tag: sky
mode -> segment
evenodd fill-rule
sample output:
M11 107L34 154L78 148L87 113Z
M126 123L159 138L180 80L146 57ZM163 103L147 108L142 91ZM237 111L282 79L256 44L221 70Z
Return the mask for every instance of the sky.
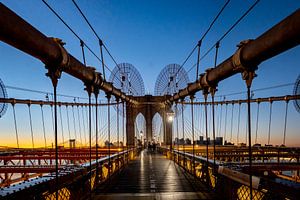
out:
M100 0L80 1L76 1L106 45L118 63L125 62L131 63L138 69L144 81L146 93L154 94L155 80L162 69L167 65L173 63L181 64L198 41L225 2L220 0L191 0L187 1L179 0L121 0ZM23 92L11 89L10 86L19 87L48 92L52 91L51 82L45 75L46 71L43 64L38 60L2 42L0 42L0 78L8 88L8 96L12 98L33 99L45 99L45 95L29 92ZM246 39L254 39L300 7L300 0L261 0L255 8L235 28L228 36L221 41L218 59L218 64L234 53L239 42ZM257 72L258 76L253 83L253 89L262 88L284 84L290 84L289 86L255 92L254 97L265 97L291 94L293 90L293 84L300 73L299 61L300 48L296 47L260 64ZM78 40L41 1L37 0L20 1L16 0L2 0L1 2L43 33L48 36L60 38L66 43L65 49L78 59L82 60L80 45ZM254 0L232 0L228 5L204 40L200 52L204 52L213 45L244 12L253 4ZM73 4L71 0L50 0L49 3L96 53L100 52L97 40ZM232 99L245 98L245 94L232 96L226 95L236 92L245 91L245 85L240 75L235 75L219 84L217 95L226 96L226 99ZM73 96L86 97L82 82L64 73L58 84L58 93ZM0 120L0 136L1 140L0 145L15 145L13 120L11 105L6 113ZM288 137L287 144L293 146L300 145L299 136L300 125L299 127L300 114L295 111L293 103L289 103L288 119ZM279 144L282 139L282 123L285 104L277 102L274 106L274 119L272 130L273 143ZM23 146L30 146L28 123L28 115L26 106L17 106L18 121L22 138ZM268 121L268 104L261 111L261 117L265 119L261 125L261 142L265 143ZM211 52L200 64L200 71L204 72L208 68L213 66L215 53ZM87 51L87 65L92 66L101 71L100 63ZM34 123L34 132L38 143L42 142L42 137L40 123ZM184 67L187 71L196 61L196 54L193 55ZM107 54L103 54L105 63L113 70L114 64ZM40 121L38 108L33 108L33 120ZM195 69L193 68L189 73L190 80L195 80ZM73 101L72 98L59 97L59 100ZM202 97L200 93L196 95L201 101ZM51 132L51 125L46 129ZM104 93L100 96L104 100ZM255 104L253 118L255 117ZM50 142L52 137L48 136Z

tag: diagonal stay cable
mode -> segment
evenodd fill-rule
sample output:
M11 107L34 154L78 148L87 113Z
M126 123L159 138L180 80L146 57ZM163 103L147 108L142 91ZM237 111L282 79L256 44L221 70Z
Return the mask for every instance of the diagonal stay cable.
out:
M256 0L241 17L226 31L217 41L214 45L209 48L206 52L200 59L200 61L204 59L216 46L219 43L236 27L250 12L260 1L261 0ZM187 71L189 72L197 65L195 64ZM177 83L181 80L180 78Z
M83 42L86 47L93 56L95 56L95 58L101 62L103 61L96 55L96 54L86 43L73 29L69 26L55 10L45 1L47 0L42 0L44 4L48 7L55 16L69 29L78 40ZM106 65L105 64L105 68L109 70L111 72L113 71Z
M104 49L105 49L109 56L112 60L116 66L119 70L119 71L121 70L116 60L112 55L110 51L109 51L107 47L104 43L102 39L101 39L99 35L95 30L94 28L89 21L83 12L80 8L78 4L77 4L75 0L72 0L73 3L84 19L94 34L98 40L100 45L100 50L102 51L101 47L103 44ZM104 65L103 58L100 60L102 60L102 64ZM121 81L117 76L117 78L121 83ZM102 52L101 55L103 55ZM133 88L134 90L136 89L134 88Z
M91 29L94 34L97 38L98 40L103 42L103 40L102 40L93 27L83 12L80 8L78 4L77 4L75 0L72 0L73 3L80 13L88 25ZM110 52L105 44L103 43L103 46L105 50L106 50L108 54L111 58L118 68L119 68L119 67L115 59Z
M84 45L95 58L111 73L112 73L112 71L105 63L104 65L103 59L99 58L96 54L85 42L73 29L69 26L55 10L44 0L42 0L45 5L49 8L56 17L58 17L61 22L71 31L78 40L84 44ZM119 77L116 77L118 81L122 82ZM108 50L106 46L103 47L107 50ZM114 59L113 59L116 65L118 66ZM109 51L108 54L110 54L111 55Z
M213 21L212 21L207 29L204 33L201 38L198 42L196 46L193 48L191 52L178 69L174 76L176 77L179 72L183 67L186 63L197 48L201 48L200 47L202 43L202 42L206 36L213 26L216 21L227 6L229 4L230 0L227 0L226 2L215 17L214 17ZM181 80L180 78L177 83ZM193 67L194 67L197 65L195 64ZM211 48L211 49L212 50L214 47ZM199 61L203 59L201 57L201 59Z

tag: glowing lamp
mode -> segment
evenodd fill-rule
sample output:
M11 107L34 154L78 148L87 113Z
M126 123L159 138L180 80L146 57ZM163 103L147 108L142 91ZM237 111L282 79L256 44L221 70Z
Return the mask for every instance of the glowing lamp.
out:
M167 121L169 122L173 122L175 115L174 111L171 109L170 110L166 112L167 117Z

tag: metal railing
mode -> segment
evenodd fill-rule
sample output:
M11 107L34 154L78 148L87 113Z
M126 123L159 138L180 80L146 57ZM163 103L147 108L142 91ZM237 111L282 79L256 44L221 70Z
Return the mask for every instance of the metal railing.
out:
M59 170L59 178L58 199L86 199L97 186L104 183L121 170L134 156L136 152L135 147L127 150L108 156L99 159L97 163L96 160L91 162L91 171L89 162L83 164L66 166ZM28 199L55 199L56 195L55 178L55 173L51 173L38 177L6 187L0 188L0 199L23 199L24 196Z
M215 169L213 159L208 159L208 163L206 157L198 156L180 151L174 149L170 151L170 149L165 147L159 147L158 151L175 162L189 173L193 175L202 182L205 183L208 188L212 190L223 199L238 199L243 200L250 199L249 175L244 172L240 171L232 165L228 165L223 162L216 161ZM279 181L276 179L271 179L258 176L252 176L252 199L256 200L265 199L298 199L300 195L299 184L289 184L289 182Z

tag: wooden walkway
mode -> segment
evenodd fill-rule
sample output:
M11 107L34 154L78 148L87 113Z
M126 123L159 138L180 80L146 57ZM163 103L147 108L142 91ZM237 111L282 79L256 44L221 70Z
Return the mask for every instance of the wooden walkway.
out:
M184 170L172 161L167 159L161 155L156 153L152 153L145 150L140 153L135 160L130 162L128 166L121 172L104 185L98 188L93 196L93 199L115 200L116 199L129 200L147 199L151 200L170 199L174 200L177 199L214 199L212 193L208 191L204 185L185 172Z

